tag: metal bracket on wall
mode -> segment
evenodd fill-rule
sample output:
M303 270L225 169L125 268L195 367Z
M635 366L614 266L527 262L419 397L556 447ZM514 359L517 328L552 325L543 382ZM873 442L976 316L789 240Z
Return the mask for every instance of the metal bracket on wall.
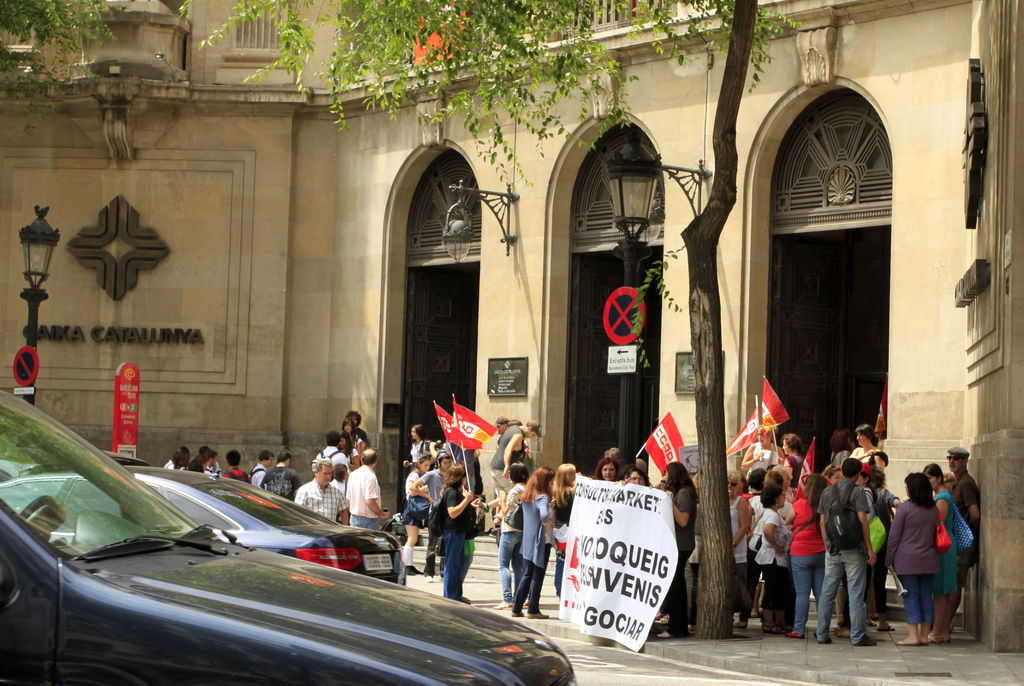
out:
M712 172L704 166L704 160L700 159L696 169L662 164L662 169L669 177L675 181L685 194L690 204L695 217L702 212L702 192L703 182L712 177Z
M518 241L518 236L511 233L510 218L510 208L512 203L518 200L520 196L509 186L505 192L488 191L464 186L461 180L458 185L450 185L449 190L457 194L458 203L465 206L464 199L468 196L473 195L479 198L491 211L498 221L503 234L501 241L506 247L506 256L510 255L511 245Z

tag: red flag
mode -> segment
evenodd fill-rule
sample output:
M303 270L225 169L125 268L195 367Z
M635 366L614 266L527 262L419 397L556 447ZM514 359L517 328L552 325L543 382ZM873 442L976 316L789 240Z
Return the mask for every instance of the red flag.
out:
M458 442L459 436L455 430L455 421L452 416L442 409L435 401L434 405L437 416L447 442Z
M678 450L685 444L670 411L652 433L645 443L645 448L660 473L664 473L668 462L678 461Z
M797 498L802 497L803 493L802 489L808 477L813 473L815 454L815 442L816 438L812 438L812 442L805 456L798 479L798 485L796 495Z
M888 379L887 374L875 427L875 433L881 441L886 438L887 426L887 401Z
M732 441L726 450L727 455L741 450L754 443L757 437L758 429L758 413L756 407L749 420Z
M463 448L469 450L482 448L483 444L490 440L497 431L497 428L472 411L457 404L453 395L454 433L456 437L450 440L460 444Z
M764 378L762 400L762 427L771 430L790 418L787 412L766 378Z

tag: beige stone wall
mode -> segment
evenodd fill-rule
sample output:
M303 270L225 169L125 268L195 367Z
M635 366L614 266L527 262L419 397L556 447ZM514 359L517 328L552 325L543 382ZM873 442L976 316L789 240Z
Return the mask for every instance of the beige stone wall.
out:
M154 86L124 80L84 86L26 134L20 106L6 102L0 110L0 351L6 360L20 344L24 313L18 228L32 220L32 204L51 204L50 222L63 231L40 319L43 323L200 327L206 340L202 347L148 347L41 342L40 406L102 441L111 413L113 368L129 359L143 368L143 449L162 458L176 444L313 449L349 408L359 408L375 441L400 446L400 437L379 427L382 404L400 402L405 294L405 234L411 195L424 169L445 146L461 151L474 169L480 187L499 191L504 185L456 121L437 131L423 131L412 108L395 119L350 107L347 131L339 131L322 93L303 98L286 89L280 74L261 86L239 85L265 51L229 42L199 50L198 41L223 18L229 2L213 0L192 5L188 84ZM850 5L842 15L818 10L809 3L780 4L809 30L835 24L838 36L833 84L804 86L794 34L777 39L770 48L773 61L740 109L740 198L722 236L719 265L726 358L726 415L730 432L746 419L765 368L772 170L781 140L802 109L832 88L851 88L875 105L889 132L894 162L890 322L890 449L893 482L971 436L997 460L1020 453L999 431L1021 425L1013 398L1012 298L995 300L969 312L953 309L953 286L975 256L992 252L991 233L977 244L963 232L961 151L966 63L971 53L971 4L951 2ZM483 215L477 397L465 401L488 419L504 414L542 421L546 435L532 446L539 463L561 463L564 436L572 187L586 152L571 141L549 140L539 146L521 133L517 145L526 178L517 180L512 226L519 239L507 258L494 217ZM616 38L624 53L634 114L668 164L692 167L703 157L713 171L709 132L724 63L720 55L709 69L703 54L678 66ZM65 242L120 193L170 245L171 254L120 302L111 301L67 251ZM673 393L675 353L691 349L687 314L665 312L662 337L660 414L672 409L688 443L695 440L693 397ZM95 95L131 94L132 158L111 160ZM510 400L486 397L486 359L526 355L530 361L529 396ZM664 249L677 251L691 212L682 192L668 182ZM685 304L687 268L681 258L667 272L668 288ZM1012 195L1014 157L990 191L993 206ZM1004 470L978 465L988 489L997 489ZM574 133L592 141L597 124L586 120ZM1005 573L1002 557L985 574Z
M1022 53L1020 48L1021 8L1017 0L1002 0L977 7L972 55L980 58L985 81L985 105L989 129L981 216L976 231L966 232L965 266L975 259L987 259L992 265L992 283L967 309L967 326L961 330L968 357L967 417L966 434L972 455L968 464L982 491L981 561L969 577L965 603L969 627L995 650L1024 651L1024 635L1017 621L1024 609L1024 515L1012 486L1024 465L1024 404L1020 399L1021 357L1021 298L1015 283L1017 265L1024 259L1019 231L1024 207L1019 201L1019 178L1024 160L1024 147L1019 134L1022 123L1021 92Z
M12 351L20 345L25 309L18 296L22 266L16 229L32 219L32 204L51 205L49 220L63 235L51 264L51 279L44 284L51 297L41 306L40 324L82 326L85 342L40 341L39 405L59 418L82 428L109 425L112 410L112 381L117 365L130 360L141 368L144 397L141 410L142 426L166 430L220 430L234 432L280 431L288 212L286 199L291 185L291 119L273 114L231 120L221 112L202 112L185 104L147 103L133 115L135 158L121 162L110 160L102 138L100 108L84 100L39 121L37 135L27 136L20 117L3 118L5 148L0 153L4 199L4 262L3 349ZM78 263L66 246L81 228L97 224L97 214L116 196L123 196L140 215L140 225L154 229L171 251L154 269L140 271L137 287L115 302L96 283L96 273ZM94 343L90 335L93 326L182 327L201 329L203 345ZM119 238L108 249L117 256L127 249Z

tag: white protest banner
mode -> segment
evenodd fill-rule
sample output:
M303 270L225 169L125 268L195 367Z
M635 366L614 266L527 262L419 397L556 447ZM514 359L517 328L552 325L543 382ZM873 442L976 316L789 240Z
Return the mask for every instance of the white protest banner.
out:
M637 652L646 641L658 609L666 596L675 571L678 555L670 496L665 492L632 484L625 485L577 477L574 502L568 533L559 618L579 625L581 633L612 639Z

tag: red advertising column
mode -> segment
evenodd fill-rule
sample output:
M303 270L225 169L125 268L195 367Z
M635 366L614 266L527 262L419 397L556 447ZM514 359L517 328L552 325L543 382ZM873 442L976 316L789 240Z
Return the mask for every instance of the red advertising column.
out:
M138 423L140 396L140 375L138 367L132 363L123 363L118 367L115 379L114 413L113 424L112 451L135 456L137 448Z

